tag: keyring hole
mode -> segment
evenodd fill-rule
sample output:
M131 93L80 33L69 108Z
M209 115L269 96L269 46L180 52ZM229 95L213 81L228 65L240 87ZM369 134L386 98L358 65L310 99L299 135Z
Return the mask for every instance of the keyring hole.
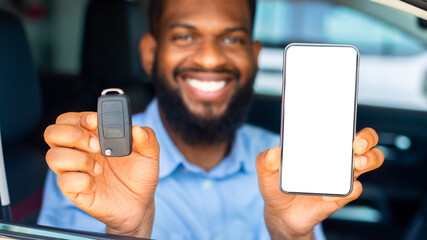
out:
M105 94L108 95L121 94L117 91L109 91Z

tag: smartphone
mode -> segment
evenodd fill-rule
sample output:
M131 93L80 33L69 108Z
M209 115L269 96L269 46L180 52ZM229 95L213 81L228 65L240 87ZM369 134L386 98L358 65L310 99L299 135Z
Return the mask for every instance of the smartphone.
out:
M279 187L284 193L343 197L351 193L353 185L353 150L352 146L355 133L357 102L359 59L359 50L353 45L311 44L293 43L288 45L284 51L282 102L281 151L281 162L279 178Z

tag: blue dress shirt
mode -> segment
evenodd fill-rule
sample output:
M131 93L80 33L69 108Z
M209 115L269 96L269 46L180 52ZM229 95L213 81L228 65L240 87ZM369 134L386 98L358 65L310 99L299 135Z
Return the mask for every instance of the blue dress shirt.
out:
M258 188L257 175L255 165L256 156L262 151L280 144L279 136L263 129L245 124L238 130L229 154L214 168L208 171L186 161L184 157L171 140L164 127L160 118L157 100L153 100L148 107L146 112L134 115L132 120L134 125L151 127L156 133L160 146L160 164L159 181L155 195L155 213L152 238L161 239L210 239L214 240L229 239L270 239L265 225L263 211L264 203ZM47 176L41 213L38 220L38 224L63 228L105 233L106 225L90 216L78 208L60 192L57 182L57 176L50 170ZM320 224L314 228L316 239L325 239Z

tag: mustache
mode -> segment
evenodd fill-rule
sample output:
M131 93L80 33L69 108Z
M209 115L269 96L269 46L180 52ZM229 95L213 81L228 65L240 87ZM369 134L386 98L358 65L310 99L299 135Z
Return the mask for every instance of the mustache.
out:
M210 70L204 68L198 67L179 67L175 69L173 73L174 78L176 79L178 75L187 73L188 72L193 72L212 73L218 73L229 74L231 75L238 80L240 79L240 72L236 69L225 68L223 67Z

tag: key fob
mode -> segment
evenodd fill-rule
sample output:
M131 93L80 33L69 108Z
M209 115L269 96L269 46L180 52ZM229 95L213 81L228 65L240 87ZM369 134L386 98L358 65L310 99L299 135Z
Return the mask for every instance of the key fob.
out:
M98 130L101 152L102 155L108 157L120 157L129 155L132 151L132 141L131 130L132 126L130 104L129 98L124 94L123 90L116 88L110 88L102 91L101 95L98 99L97 111L98 115Z

